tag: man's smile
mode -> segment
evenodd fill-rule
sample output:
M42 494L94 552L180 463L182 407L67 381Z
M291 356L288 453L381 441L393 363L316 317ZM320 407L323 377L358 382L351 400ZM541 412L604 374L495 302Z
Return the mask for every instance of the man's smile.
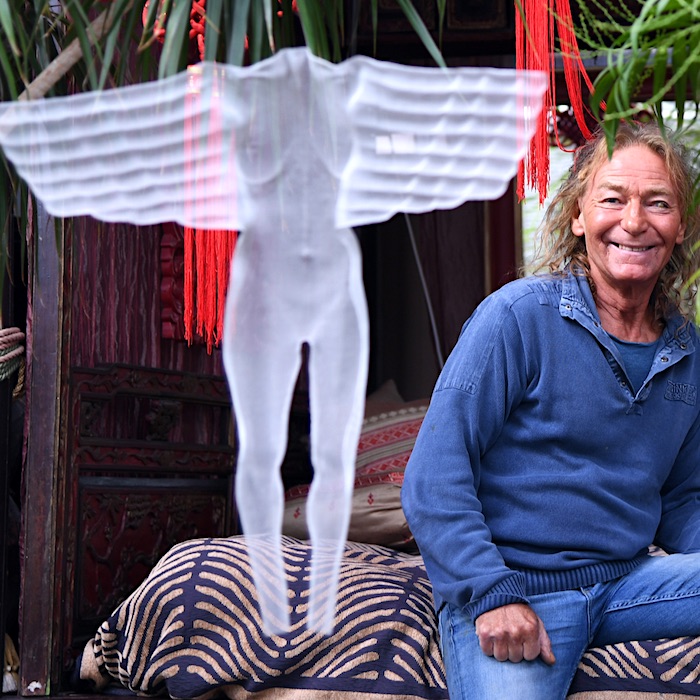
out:
M630 252L644 252L652 249L655 246L629 246L613 242L612 245L623 251Z

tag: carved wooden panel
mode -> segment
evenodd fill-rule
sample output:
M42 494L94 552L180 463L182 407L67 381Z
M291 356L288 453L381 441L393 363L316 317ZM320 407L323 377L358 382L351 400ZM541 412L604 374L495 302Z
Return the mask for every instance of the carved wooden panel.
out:
M447 3L445 22L445 29L451 31L500 30L506 29L509 25L509 10L513 5L512 0L452 0Z
M223 377L118 364L94 367L73 367L70 371L65 466L66 500L58 505L60 519L67 523L57 555L63 560L62 594L64 613L60 623L64 666L70 663L106 616L141 582L161 556L176 543L192 538L228 536L236 532L233 486L235 462L234 433L228 389Z
M161 312L161 329L162 339L184 340L185 336L184 327L184 237L181 227L171 223L163 224L160 248L160 259L161 281L160 290Z
M124 365L110 365L96 368L75 368L71 375L73 423L76 437L72 461L84 468L134 467L141 469L194 472L198 471L221 472L230 470L232 465L232 427L230 398L224 378L160 370L156 371Z
M74 637L93 634L97 627L141 582L164 553L176 543L202 536L222 537L228 534L226 526L228 479L133 479L86 477L79 480L78 533L75 586Z
M96 222L88 217L80 217L73 222L70 251L71 287L70 347L70 366L93 367L103 363L127 363L131 365L208 374L223 374L219 349L208 355L206 345L197 342L191 346L177 339L185 337L182 320L184 297L184 277L181 271L184 264L182 233L176 225L141 227Z
M378 0L378 32L383 33L397 33L414 31L396 0ZM413 4L416 10L429 30L436 29L437 24L436 3L432 0L413 0ZM366 2L361 5L360 28L361 33L371 34L373 30L371 11L371 3Z

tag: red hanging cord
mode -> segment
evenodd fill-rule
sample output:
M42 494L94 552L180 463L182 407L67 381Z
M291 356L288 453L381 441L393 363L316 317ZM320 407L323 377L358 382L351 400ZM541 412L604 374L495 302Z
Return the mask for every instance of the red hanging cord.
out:
M589 140L592 136L586 120L586 111L591 112L585 107L582 96L581 78L583 78L589 91L593 93L593 85L583 65L573 25L573 18L568 0L557 0L558 29L560 41L560 49L569 99L577 124L584 138Z
M225 301L228 284L228 272L237 236L237 232L226 230L194 229L186 227L184 233L184 314L185 338L192 344L196 334L203 338L210 354L214 346L218 346L223 335L223 321ZM194 207L203 206L200 202L206 201L206 192L196 168L198 145L192 136L200 131L198 73L195 66L191 67L193 77L184 135L187 166L191 171L187 180L191 183L188 201L194 201ZM212 102L208 107L206 117L209 121L206 149L215 159L221 151L221 113L220 102L224 84L221 80L212 91ZM201 60L204 54L205 10L205 0L199 0L192 3L190 39L196 40Z
M516 8L516 69L540 70L547 74L549 87L545 95L545 104L528 152L518 171L517 192L519 198L524 199L525 184L537 190L540 204L546 199L549 185L549 125L551 121L556 135L556 80L554 46L557 32L569 99L578 126L585 138L591 138L591 132L586 121L581 85L582 77L589 91L593 92L593 86L583 64L574 30L573 20L569 0L520 0L526 22Z
M183 318L185 339L191 344L194 339L193 329L194 327L194 311L195 307L194 296L194 229L185 226L184 233L184 306Z
M551 14L549 4L552 0L522 0L521 4L525 17L526 27L520 12L516 12L516 69L541 71L547 74L549 87L545 97L545 107L539 117L536 129L522 167L519 171L517 190L519 199L524 198L525 184L538 190L541 202L545 200L549 179L548 120L551 103L551 66L550 62L551 48Z

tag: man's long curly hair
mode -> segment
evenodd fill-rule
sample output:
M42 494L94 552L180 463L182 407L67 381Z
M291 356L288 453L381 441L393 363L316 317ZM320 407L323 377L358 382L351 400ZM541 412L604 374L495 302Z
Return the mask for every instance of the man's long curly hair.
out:
M691 152L673 134L661 130L656 123L624 122L618 127L613 150L617 151L634 146L645 146L662 158L678 198L682 219L686 226L683 244L676 245L669 261L661 273L653 299L656 318L661 321L675 307L690 319L695 313L695 285L690 282L700 263L698 248L700 217L696 195L697 178ZM562 185L548 207L540 229L537 251L531 270L559 274L567 267L586 275L590 281L590 268L585 238L574 235L571 221L580 215L579 202L586 192L596 172L609 159L605 134L600 129L592 139L577 150L567 179Z

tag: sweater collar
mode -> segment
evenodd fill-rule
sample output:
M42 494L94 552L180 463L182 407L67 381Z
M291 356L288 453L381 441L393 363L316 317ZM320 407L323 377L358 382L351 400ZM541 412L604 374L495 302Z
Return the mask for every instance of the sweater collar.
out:
M584 272L580 270L574 271L568 268L562 281L562 290L559 307L560 315L577 320L595 335L604 334L595 302L588 280ZM694 345L693 336L691 332L692 324L686 321L679 311L675 310L672 314L666 316L665 321L666 325L663 335L667 344L674 342L683 350L692 351Z
M600 319L591 289L587 278L582 271L573 271L568 268L563 279L559 309L562 316L573 318L581 321L581 313L596 328L600 327ZM583 325L589 326L588 322Z

